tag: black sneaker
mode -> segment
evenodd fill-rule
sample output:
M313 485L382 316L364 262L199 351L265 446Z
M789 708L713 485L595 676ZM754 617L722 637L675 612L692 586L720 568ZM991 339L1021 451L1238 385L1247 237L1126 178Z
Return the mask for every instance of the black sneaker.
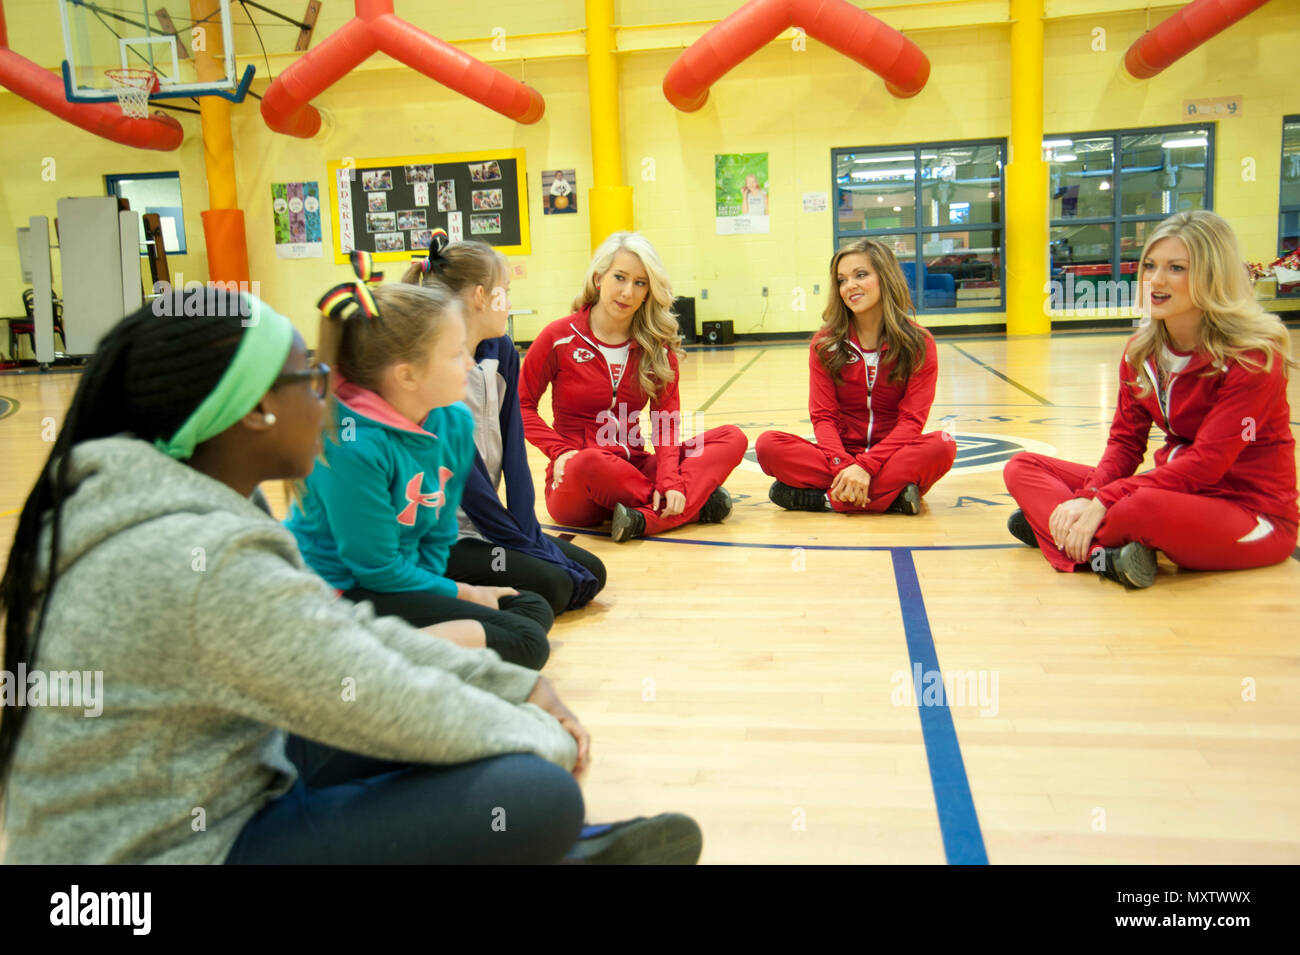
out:
M1115 548L1104 548L1104 553L1099 553L1099 549L1094 549L1090 562L1093 569L1102 577L1121 583L1130 588L1143 589L1151 586L1154 582L1157 569L1155 551L1137 542L1129 542L1121 547ZM1097 567L1097 559L1101 557L1101 566Z
M785 509L815 512L829 511L831 508L824 491L810 488L798 488L787 485L776 480L769 489L769 497L772 502Z
M907 484L887 509L887 513L900 513L908 515L917 515L920 511L921 496L918 486L914 484Z
M1038 548L1038 541L1029 523L1025 517L1022 510L1017 509L1010 516L1007 523L1007 529L1016 539L1028 546Z
M696 519L698 523L705 524L721 523L728 517L732 509L732 500L728 491L723 487L719 486L712 493L700 510Z
M649 818L640 817L624 822L605 825L584 827L577 842L565 858L569 862L597 865L694 865L698 860L702 847L702 832L693 819L679 813L667 813Z
M639 511L633 508L629 508L620 503L615 507L611 520L611 539L618 544L633 538L643 536L645 527L645 518Z

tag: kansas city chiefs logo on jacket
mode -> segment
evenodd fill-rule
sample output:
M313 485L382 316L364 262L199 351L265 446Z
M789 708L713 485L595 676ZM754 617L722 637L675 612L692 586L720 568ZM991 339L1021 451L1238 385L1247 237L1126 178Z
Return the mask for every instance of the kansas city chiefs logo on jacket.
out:
M596 357L594 353L582 347L576 347L573 352L573 357L576 363L584 363L593 359Z

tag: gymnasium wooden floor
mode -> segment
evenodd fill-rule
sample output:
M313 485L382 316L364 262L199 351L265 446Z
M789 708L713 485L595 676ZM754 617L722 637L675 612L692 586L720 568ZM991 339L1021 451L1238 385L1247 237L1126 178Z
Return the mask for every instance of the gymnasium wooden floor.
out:
M728 522L618 546L600 534L576 537L607 562L610 584L597 602L557 622L547 674L592 733L594 764L585 788L592 822L672 809L690 813L702 824L708 863L1300 863L1300 665L1295 608L1300 562L1226 574L1179 573L1164 561L1155 587L1134 593L1089 574L1061 575L1004 531L1011 505L1000 478L1001 462L1021 446L1087 462L1099 458L1112 414L1123 332L1027 339L940 339L940 384L929 428L947 427L959 440L958 466L933 489L919 517L783 513L766 499L769 481L750 459L727 482L737 504ZM736 423L752 439L772 427L808 435L805 344L691 351L683 366L683 404L705 427ZM0 557L7 551L18 509L45 455L41 420L61 416L77 380L74 374L0 376L0 395L18 399L20 410L0 423ZM934 672L945 674L949 691L938 701ZM540 490L543 459L529 448ZM1290 400L1300 410L1300 384L1292 378Z

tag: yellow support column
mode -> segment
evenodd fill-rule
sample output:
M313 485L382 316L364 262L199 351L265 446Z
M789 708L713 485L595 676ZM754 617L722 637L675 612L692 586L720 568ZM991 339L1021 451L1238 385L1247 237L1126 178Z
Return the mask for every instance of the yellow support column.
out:
M1007 236L1007 330L1009 335L1049 334L1051 321L1044 304L1047 297L1049 228L1048 165L1042 161L1044 81L1044 0L1011 0L1011 133L1009 162L1007 168Z
M239 210L229 100L216 96L201 96L199 104L210 209L202 212L208 259L210 282L249 283L249 269L243 213ZM220 27L220 6L217 0L189 0L194 22L205 25L202 49L192 49L198 78L202 82L215 82L224 75L220 62L224 56L224 40Z
M590 117L594 184L588 194L591 247L593 251L611 232L633 229L632 187L624 185L617 73L613 24L614 0L585 0Z

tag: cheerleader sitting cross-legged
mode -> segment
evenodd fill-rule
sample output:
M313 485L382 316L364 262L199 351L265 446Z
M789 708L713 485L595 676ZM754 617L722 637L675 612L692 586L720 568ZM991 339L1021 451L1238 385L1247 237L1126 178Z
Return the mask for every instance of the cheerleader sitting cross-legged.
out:
M877 240L863 239L844 247L831 259L830 278L838 293L828 304L810 350L810 415L817 443L784 432L764 432L755 444L758 461L764 472L776 478L768 494L773 502L789 510L919 514L922 496L953 466L956 443L946 432L922 433L934 399L937 377L937 351L930 333L908 317L911 303L904 275L892 252Z
M520 384L520 401L527 439L549 457L545 487L546 506L556 522L581 527L609 521L614 542L661 533L689 522L718 523L731 513L731 498L721 484L742 459L748 442L741 430L728 424L682 440L678 369L680 335L671 308L673 296L665 268L650 242L635 232L614 233L597 249L571 315L547 325L532 343L524 359ZM555 425L547 425L538 412L538 402L550 387ZM649 427L643 430L639 415L648 402L650 409ZM654 447L653 455L645 448L647 436Z
M1265 313L1254 297L1234 233L1226 221L1209 211L1194 211L1166 219L1149 237L1138 268L1140 302L1149 317L1128 343L1119 368L1118 402L1105 451L1096 468L1029 453L1018 454L1004 467L1004 482L1021 509L1012 514L1008 530L1025 544L1039 547L1051 566L1066 573L1082 568L1137 589L1155 582L1157 549L1180 567L1195 570L1225 570L1265 566L1287 559L1297 544L1296 454L1286 389L1290 347L1288 332L1277 317ZM1152 423L1166 434L1152 470L1135 473L1143 460Z

